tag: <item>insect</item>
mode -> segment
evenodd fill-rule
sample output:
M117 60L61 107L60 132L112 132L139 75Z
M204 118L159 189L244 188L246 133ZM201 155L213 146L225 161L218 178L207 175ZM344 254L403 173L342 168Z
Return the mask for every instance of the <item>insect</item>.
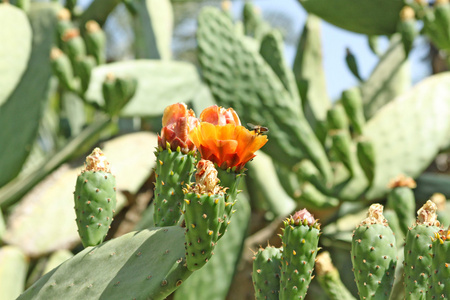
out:
M257 135L261 135L265 133L269 132L269 129L266 127L259 125L255 125L251 123L247 123L247 126L251 129L249 130L253 130Z

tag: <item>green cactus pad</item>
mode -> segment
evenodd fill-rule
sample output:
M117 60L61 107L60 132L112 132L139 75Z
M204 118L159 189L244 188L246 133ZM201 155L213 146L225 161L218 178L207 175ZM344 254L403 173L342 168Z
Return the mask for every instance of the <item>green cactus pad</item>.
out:
M392 34L396 31L396 27L399 17L399 13L404 4L401 0L386 0L376 1L366 0L355 2L351 0L298 0L308 12L316 15L328 22L334 25L350 31L372 35L385 35Z
M183 237L185 229L173 226L164 228L152 228L136 232L132 232L93 248L87 248L52 271L46 274L19 297L20 300L31 299L38 300L43 299L147 299L160 300L164 299L176 289L191 273L186 267L184 254Z
M430 285L429 294L426 299L450 299L450 285L448 280L450 277L450 241L448 238L448 231L446 230L437 234L432 243L433 253L433 258L431 264L431 275L429 281L429 287Z
M355 230L353 234L351 256L356 282L361 299L388 299L392 289L394 280L395 269L397 261L397 254L396 241L393 233L382 214L383 207L378 204L373 204L369 210L368 218L363 221Z
M74 196L78 230L80 236L84 247L99 245L105 238L111 224L116 204L115 177L110 173L102 171L86 171L78 176Z
M311 214L305 210L296 213L293 217L286 220L282 240L283 248L280 287L280 300L297 299L304 299L308 289L312 276L315 260L318 250L318 244L320 233L320 225L314 219ZM308 217L297 219L296 215L300 213L308 213Z
M269 246L264 249L259 249L254 258L253 263L253 269L252 278L255 291L255 298L259 300L268 299L278 300L279 298L280 281L281 263L281 249Z
M224 213L225 201L223 194L208 194L186 193L185 198L186 203L185 208L186 234L185 239L187 266L189 270L194 271L201 268L210 258L213 254L212 252L218 239L220 226L223 221L222 217Z
M183 187L190 182L190 179L194 170L194 165L196 160L193 153L184 154L180 151L172 151L169 149L156 152L157 158L156 172L155 193L154 203L155 207L154 214L154 218L155 226L169 226L176 225L180 219L182 213L183 201L184 198Z

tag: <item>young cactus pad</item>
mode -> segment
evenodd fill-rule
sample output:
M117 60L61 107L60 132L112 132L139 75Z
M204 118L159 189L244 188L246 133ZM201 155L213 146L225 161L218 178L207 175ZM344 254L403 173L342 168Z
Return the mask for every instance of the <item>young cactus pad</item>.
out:
M190 186L185 189L185 211L186 233L185 240L187 267L191 272L200 269L210 259L213 254L213 250L217 242L219 233L219 229L223 221L221 218L224 212L225 202L223 189L218 184L217 171L211 161L201 159L197 165L196 183Z
M431 265L433 251L431 238L439 231L439 224L436 213L437 207L435 203L430 200L428 200L417 213L418 217L416 222L408 232L406 236L406 241L404 249L405 295L407 300L425 299L426 293L428 289L429 278L432 274Z
M281 259L282 249L269 246L264 249L260 248L253 259L253 269L252 278L255 291L255 297L257 300L268 299L279 300L280 279Z
M108 231L113 218L114 210L116 206L116 196L115 177L111 174L109 164L101 150L96 147L91 154L86 159L86 164L85 168L77 178L74 195L76 216L76 221L80 237L84 247L93 246L102 243Z
M351 256L356 282L361 299L388 299L392 289L394 278L395 269L397 261L396 255L397 255L396 243L394 235L382 213L383 211L383 206L379 204L372 204L369 209L367 218L363 220L359 226L355 229L352 240Z
M318 244L320 233L320 225L306 209L297 212L283 223L285 226L282 238L283 249L280 288L280 300L300 299L304 299L312 277L315 259L318 249Z

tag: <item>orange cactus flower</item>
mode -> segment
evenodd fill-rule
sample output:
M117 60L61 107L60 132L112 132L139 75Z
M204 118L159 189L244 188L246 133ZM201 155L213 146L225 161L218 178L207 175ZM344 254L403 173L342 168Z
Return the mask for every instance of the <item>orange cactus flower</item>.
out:
M206 122L202 122L189 133L190 138L200 152L203 159L209 160L215 163L222 169L232 168L236 167L236 171L240 171L248 161L255 157L254 153L258 150L268 141L267 136L263 135L259 135L255 132L249 130L242 126L234 124L220 125L216 125Z
M199 118L201 122L207 122L216 125L220 125L233 124L238 126L241 125L240 119L234 109L232 108L225 109L225 108L217 106L218 105L213 105L203 110Z
M162 149L166 149L168 144L170 145L170 149L174 151L179 147L184 154L195 150L195 146L189 138L188 134L199 122L192 110L188 110L186 105L183 103L177 103L167 107L164 111L162 122L163 127L161 132L161 136L158 135L158 144Z

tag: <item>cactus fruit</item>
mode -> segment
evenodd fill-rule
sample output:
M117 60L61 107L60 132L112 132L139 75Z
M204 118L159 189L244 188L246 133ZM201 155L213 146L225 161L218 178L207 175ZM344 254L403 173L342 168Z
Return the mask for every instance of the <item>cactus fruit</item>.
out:
M450 299L450 285L447 278L450 278L450 228L446 230L439 230L439 232L435 234L432 245L433 251L433 256L431 264L431 274L430 278L429 283L430 288L428 294L427 299Z
M349 48L346 48L346 55L345 59L348 67L351 72L359 81L363 81L359 73L358 65L356 59L356 58Z
M164 112L162 124L164 126L158 139L158 149L156 152L157 159L154 206L155 204L154 216L155 226L169 226L176 225L179 221L182 213L184 196L183 189L184 185L189 183L195 164L195 146L188 137L188 133L198 122L193 111L187 109L186 105L182 103L177 103L167 107Z
M91 20L85 24L86 32L85 37L85 41L87 53L91 55L95 58L97 65L105 64L106 58L106 51L105 46L106 42L106 38L105 34L97 22Z
M253 267L252 278L255 291L255 297L257 300L268 299L279 300L280 280L281 260L282 250L273 246L269 246L264 249L260 248L253 258Z
M83 39L81 38L79 30L76 28L68 28L63 34L61 38L63 43L62 49L68 56L74 67L75 62L78 57L86 56L86 48Z
M346 113L349 120L356 134L361 135L363 134L363 129L365 121L362 98L361 93L359 88L355 87L342 92L341 101Z
M334 130L330 132L332 140L332 150L338 160L342 162L345 167L349 172L352 177L355 173L357 161L356 157L351 138L347 130Z
M397 256L396 241L394 235L382 213L383 211L383 206L379 204L372 204L369 209L367 217L358 225L353 234L352 241L351 258L354 270L355 278L359 293L361 299L387 299L391 292L393 284L395 269L397 261L396 254Z
M408 232L406 236L406 240L404 250L405 293L406 300L425 299L429 284L429 277L434 275L431 268L431 264L433 252L432 240L431 239L439 230L439 221L437 221L437 205L429 199L417 212L418 217L416 222Z
M412 48L414 40L417 34L415 18L415 14L413 8L409 7L410 6L405 6L400 12L400 18L398 26L398 30L401 34L401 37L405 54L406 58L407 57Z
M349 125L348 119L344 109L342 105L341 104L337 104L328 110L327 114L327 118L328 130L332 130L347 129Z
M315 258L319 249L318 244L320 233L320 225L305 208L284 221L284 229L282 237L282 242L283 248L280 287L280 300L297 299L304 299L311 280L313 271Z
M360 164L364 173L370 184L373 182L375 174L375 153L373 144L369 141L368 140L360 139L357 143L357 157Z
M315 269L316 277L322 287L325 291L328 296L331 300L351 300L355 299L342 282L338 271L333 264L329 252L324 252L319 253L316 258Z
M111 224L116 205L116 196L115 177L111 174L109 163L103 153L99 148L95 148L91 154L86 159L87 164L85 168L77 178L74 196L75 202L76 220L80 237L84 247L93 246L102 243L107 234Z
M137 80L134 78L120 78L109 72L106 77L102 87L103 96L105 101L104 108L107 113L112 116L117 115L121 110L131 99L134 95L136 91L137 85Z
M412 189L416 187L415 181L411 178L400 175L395 179L390 182L389 186L391 190L388 195L387 205L395 211L398 217L402 231L406 236L409 227L414 223L415 219L415 198Z
M197 165L196 183L189 185L184 189L186 206L184 213L186 225L186 236L185 240L187 268L191 271L199 270L210 259L213 254L213 250L217 242L221 225L225 206L225 197L223 188L218 185L217 171L211 161L205 160L200 160Z
M52 48L50 56L52 67L53 72L57 76L60 83L63 87L71 91L75 91L78 87L78 83L75 78L73 68L69 59L66 54L63 53L60 49L56 48Z

